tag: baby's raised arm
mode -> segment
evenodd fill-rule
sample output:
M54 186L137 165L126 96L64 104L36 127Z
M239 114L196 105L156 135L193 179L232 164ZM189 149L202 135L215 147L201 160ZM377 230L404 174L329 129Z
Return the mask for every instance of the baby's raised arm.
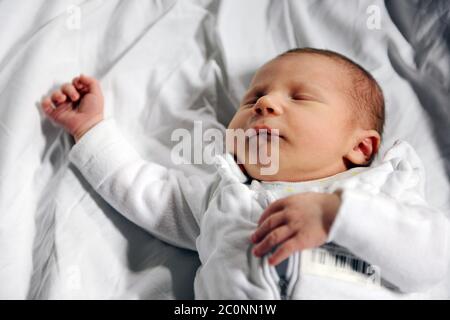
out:
M103 97L99 82L93 78L81 76L74 79L72 83L64 85L49 97L43 100L42 107L47 116L75 137L76 143L69 154L69 158L93 187L107 202L128 219L162 240L177 246L195 250L195 240L199 234L198 221L198 214L205 209L210 184L207 178L187 177L181 171L171 170L142 158L120 133L113 119L103 119Z

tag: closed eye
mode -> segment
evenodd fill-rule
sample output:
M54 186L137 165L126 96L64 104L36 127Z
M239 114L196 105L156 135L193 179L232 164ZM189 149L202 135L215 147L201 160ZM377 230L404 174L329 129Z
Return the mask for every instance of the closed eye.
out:
M256 100L247 100L249 101L245 101L242 105L244 107L249 107L253 106L256 102Z
M258 101L259 97L251 97L247 99L246 99L243 104L243 106L249 106L253 105Z
M299 101L311 101L315 100L312 96L301 94L296 94L298 95L294 95L290 98L292 98L292 100Z
M245 96L243 101L244 101L242 105L245 106L254 105L260 98L266 94L264 90L263 90L255 89L257 90L252 90Z

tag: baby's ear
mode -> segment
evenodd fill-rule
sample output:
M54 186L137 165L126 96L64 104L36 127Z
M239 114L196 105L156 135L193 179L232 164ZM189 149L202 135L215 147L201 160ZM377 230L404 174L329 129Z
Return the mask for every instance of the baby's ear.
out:
M381 142L381 138L378 132L374 130L360 130L356 135L353 143L350 149L344 158L348 161L358 166L367 165L370 161L373 156L377 153Z

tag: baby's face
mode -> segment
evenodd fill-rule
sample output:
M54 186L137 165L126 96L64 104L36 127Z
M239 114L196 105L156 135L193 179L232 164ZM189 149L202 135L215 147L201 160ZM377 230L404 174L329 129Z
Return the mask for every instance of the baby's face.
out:
M352 146L351 106L345 90L348 85L349 77L335 61L326 57L310 54L289 54L271 61L257 71L245 95L237 112L229 125L229 129L271 128L279 130L279 158L278 171L272 175L261 175L261 168L265 166L260 163L249 162L249 147L244 147L245 156L236 154L249 175L256 179L268 181L305 181L330 176L346 170L345 156ZM267 144L271 145L271 140L267 138ZM235 152L239 147L235 146Z

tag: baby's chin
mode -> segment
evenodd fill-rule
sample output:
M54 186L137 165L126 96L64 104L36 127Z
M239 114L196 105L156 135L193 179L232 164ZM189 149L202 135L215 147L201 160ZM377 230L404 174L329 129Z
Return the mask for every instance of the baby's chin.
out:
M304 166L288 167L281 165L279 167L259 164L247 163L243 163L238 165L244 173L254 179L261 181L274 182L274 181L285 182L303 182L327 178L346 171L346 168L336 168L332 170L323 170L312 167L310 167L306 170Z
M245 170L245 174L249 176L254 179L261 181L295 181L296 177L291 174L291 172L286 172L280 168L278 168L274 165L251 164L245 163L240 165L241 169Z

